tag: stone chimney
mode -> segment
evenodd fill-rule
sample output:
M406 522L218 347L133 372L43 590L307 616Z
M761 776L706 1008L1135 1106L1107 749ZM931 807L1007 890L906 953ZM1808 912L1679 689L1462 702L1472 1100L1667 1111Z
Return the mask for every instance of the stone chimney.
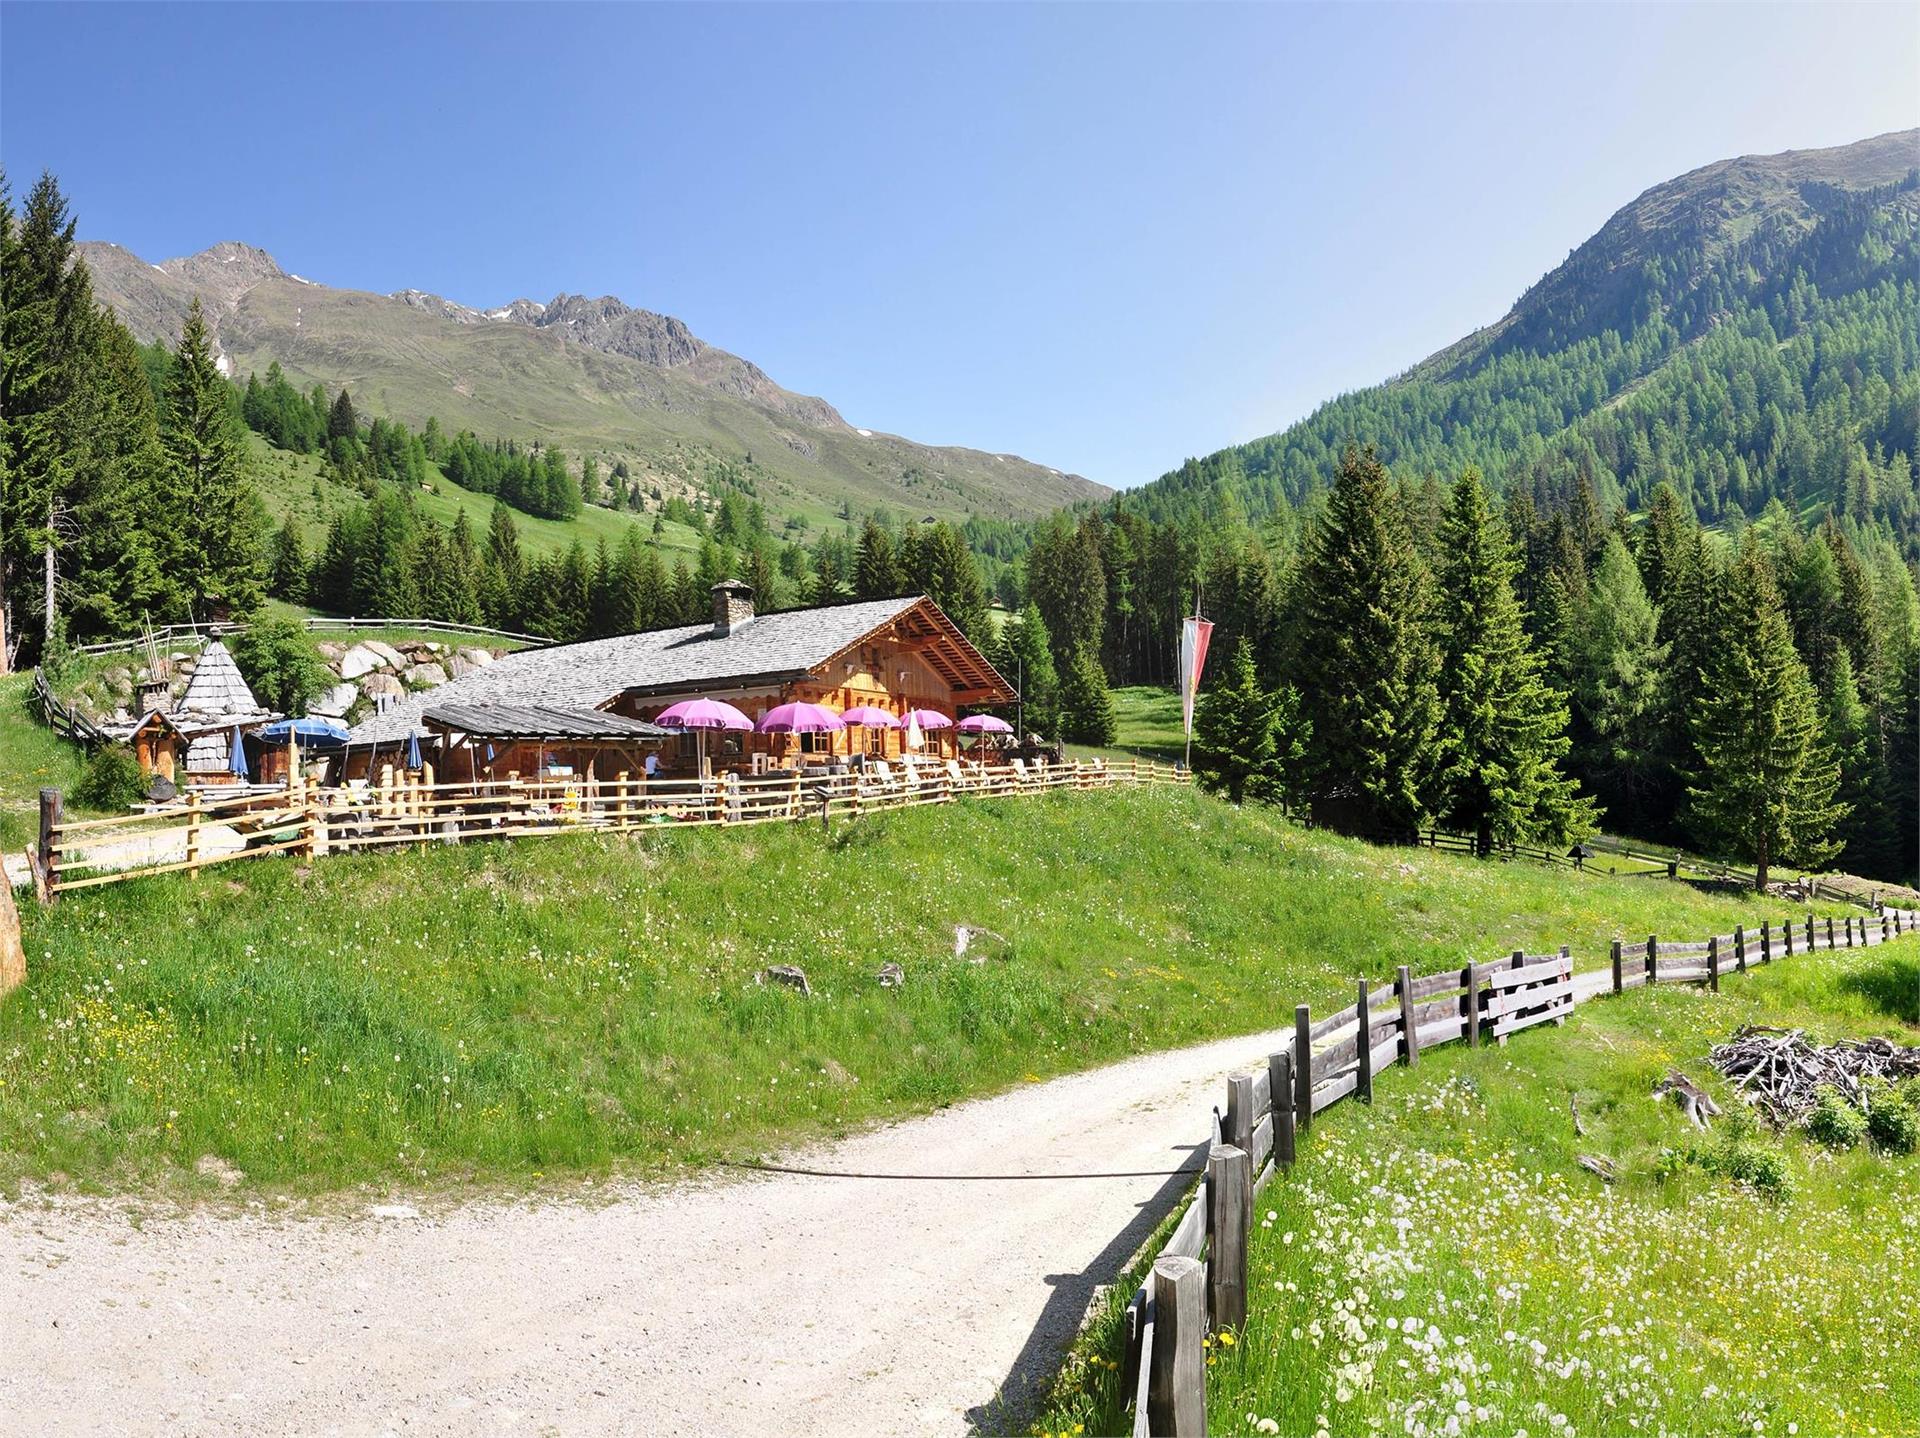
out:
M752 586L743 580L731 579L712 585L713 615L713 635L717 638L724 638L751 621L754 615Z

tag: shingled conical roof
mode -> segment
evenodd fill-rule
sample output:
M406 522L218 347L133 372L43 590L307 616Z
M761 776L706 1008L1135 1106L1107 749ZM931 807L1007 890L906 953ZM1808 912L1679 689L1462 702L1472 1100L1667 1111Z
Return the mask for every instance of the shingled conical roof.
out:
M220 641L212 640L202 650L187 688L178 706L179 714L195 716L232 716L238 718L255 718L264 712L246 682L234 660Z

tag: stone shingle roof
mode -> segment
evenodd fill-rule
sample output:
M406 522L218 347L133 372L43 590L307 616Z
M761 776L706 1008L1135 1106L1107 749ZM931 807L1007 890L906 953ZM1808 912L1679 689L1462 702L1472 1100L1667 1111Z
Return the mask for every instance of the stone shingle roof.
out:
M228 715L250 715L263 712L232 657L220 641L213 640L201 651L184 694L176 707L183 714L211 716Z
M711 622L514 653L422 694L408 696L352 729L350 743L398 742L419 727L425 709L451 704L520 704L572 709L602 706L627 690L715 687L797 678L921 602L917 596L758 615L726 636L715 636Z

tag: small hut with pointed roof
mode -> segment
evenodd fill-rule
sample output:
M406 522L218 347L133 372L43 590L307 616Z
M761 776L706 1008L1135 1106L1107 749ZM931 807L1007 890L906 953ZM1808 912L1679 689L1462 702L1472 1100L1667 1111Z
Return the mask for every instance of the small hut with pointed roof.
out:
M231 764L236 729L243 735L283 717L259 704L226 647L218 639L210 641L200 653L184 695L171 710L151 710L135 726L129 739L143 772L194 785L218 785L245 782Z

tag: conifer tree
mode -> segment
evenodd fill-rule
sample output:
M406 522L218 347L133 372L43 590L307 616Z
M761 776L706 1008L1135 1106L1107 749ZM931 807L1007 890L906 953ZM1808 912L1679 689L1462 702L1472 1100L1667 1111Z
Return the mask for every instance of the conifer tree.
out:
M1542 679L1542 662L1529 643L1511 583L1516 566L1503 528L1496 523L1477 472L1470 467L1457 479L1440 533L1440 697L1443 708L1434 809L1443 822L1473 832L1483 855L1494 845L1536 840L1558 843L1592 821L1591 804L1580 801L1575 783L1559 770L1569 746L1565 700Z
M1009 618L1002 627L990 660L1002 677L1018 687L1022 696L1021 719L1026 733L1053 739L1060 738L1060 685L1046 628L1036 605L1030 601L1018 614ZM1013 719L1011 711L1002 716Z
M1587 604L1574 625L1572 640L1572 694L1575 713L1573 767L1595 787L1613 819L1633 832L1646 831L1651 799L1667 781L1657 768L1663 682L1669 647L1658 639L1658 613L1648 597L1637 565L1618 536L1611 536L1592 575Z
M899 562L891 533L874 518L869 517L863 527L857 550L854 578L855 599L868 600L891 598L906 593L906 581Z
M1429 625L1428 584L1409 537L1394 485L1371 450L1347 449L1322 515L1308 541L1297 586L1296 617L1303 638L1297 660L1305 718L1311 727L1303 781L1316 818L1369 832L1408 832L1420 823L1435 764L1439 703Z
M214 363L210 338L197 296L189 309L172 374L162 435L171 470L170 515L176 547L171 558L196 597L225 604L235 613L249 612L260 604L264 516L249 477L230 405L230 388Z
M1092 644L1082 642L1073 652L1060 682L1061 736L1069 742L1096 747L1111 746L1116 736L1117 722L1111 695L1096 650Z
M1290 798L1307 737L1297 692L1289 688L1269 691L1261 685L1248 645L1236 642L1222 671L1202 696L1195 714L1194 772L1205 789L1226 795L1236 806L1248 800L1280 804Z
M1729 576L1720 635L1703 670L1708 701L1699 704L1691 725L1700 761L1699 780L1688 787L1695 833L1756 864L1758 887L1765 888L1775 863L1820 866L1840 848L1833 831L1848 809L1834 798L1841 774L1827 742L1813 684L1796 650L1767 559L1749 542Z
M305 604L308 595L309 567L301 532L290 514L273 537L269 591L274 596L293 604Z
M1897 876L1896 841L1892 826L1893 796L1881 748L1875 743L1871 716L1856 685L1850 652L1843 645L1834 657L1823 719L1825 740L1839 767L1838 799L1849 810L1836 827L1841 847L1838 862L1849 873L1890 878Z

